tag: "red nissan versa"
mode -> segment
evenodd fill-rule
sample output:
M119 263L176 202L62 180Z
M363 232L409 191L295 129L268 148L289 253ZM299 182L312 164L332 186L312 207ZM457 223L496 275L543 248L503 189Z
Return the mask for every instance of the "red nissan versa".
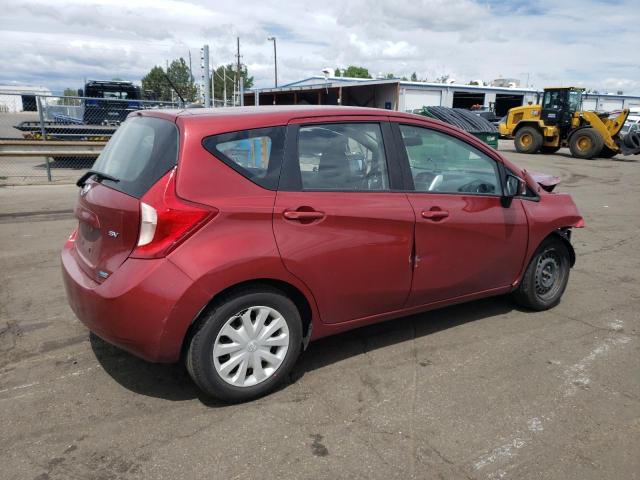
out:
M309 341L365 325L478 298L510 293L518 304L540 311L558 305L576 257L570 243L570 229L584 223L569 195L548 192L556 182L525 172L473 137L453 127L420 116L375 109L343 107L284 106L205 110L133 112L107 145L91 170L77 182L81 189L75 211L80 223L62 250L63 275L69 301L77 317L101 338L152 362L175 362L183 358L195 383L208 394L235 403L268 393L286 376Z

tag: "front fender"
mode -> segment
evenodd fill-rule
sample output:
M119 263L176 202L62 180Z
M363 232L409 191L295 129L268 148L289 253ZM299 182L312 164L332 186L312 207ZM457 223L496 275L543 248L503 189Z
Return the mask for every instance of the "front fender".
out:
M575 252L570 242L569 228L581 228L585 226L584 221L570 195L564 194L547 193L542 190L539 194L539 201L522 201L529 225L529 239L524 263L516 284L519 282L534 254L542 242L551 235L558 235L568 246L571 257L571 265L575 264Z

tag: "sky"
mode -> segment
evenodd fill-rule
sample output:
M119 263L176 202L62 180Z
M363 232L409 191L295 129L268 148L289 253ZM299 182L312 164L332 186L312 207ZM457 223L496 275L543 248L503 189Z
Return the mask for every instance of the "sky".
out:
M279 85L321 74L324 68L344 68L350 65L364 66L374 75L390 73L409 76L413 72L429 81L446 74L460 83L498 78L516 78L537 88L571 84L601 91L640 94L640 1L570 0L305 0L288 1L250 0L237 1L119 0L0 0L0 84L12 83L42 85L60 93L65 87L82 88L83 79L120 79L138 81L154 66L181 56L187 59L191 51L194 76L200 78L200 46L209 44L213 66L235 62L236 37L240 36L242 60L255 80L255 87L273 87L273 44L266 39L271 35L277 38Z

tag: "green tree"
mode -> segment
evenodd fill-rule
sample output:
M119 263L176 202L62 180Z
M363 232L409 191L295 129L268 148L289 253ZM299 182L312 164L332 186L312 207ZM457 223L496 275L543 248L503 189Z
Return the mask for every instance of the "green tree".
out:
M192 102L196 100L197 89L191 77L191 73L187 62L181 56L180 58L172 61L168 68L167 75L183 99L188 102Z
M410 80L416 82L418 81L418 78L416 72L413 72L410 77Z
M341 72L339 68L337 66L336 69L334 71L334 77L339 77L341 76Z
M65 88L63 94L63 96L77 96L77 90L76 90L72 88Z
M383 77L387 79L392 79L396 78L394 74L392 73L388 73Z
M372 78L367 68L350 65L342 72L342 76L346 77L359 78Z
M153 93L153 97L158 100L167 101L171 101L171 92L170 87L166 79L164 69L159 66L154 66L142 79L142 89L146 92L148 91Z
M234 87L236 84L237 66L233 64L229 64L218 67L214 72L212 80L214 87L214 95L217 102L224 100L224 87L226 82L226 97L229 104L233 99ZM249 75L246 66L241 66L241 75L243 79L243 85L245 91L253 87L254 81L254 77Z
M143 90L153 92L155 98L162 101L170 101L178 98L173 87L167 79L168 77L184 100L188 102L195 101L197 94L197 90L196 86L192 80L190 71L187 63L182 57L172 61L166 72L161 66L155 66L142 78L142 86Z

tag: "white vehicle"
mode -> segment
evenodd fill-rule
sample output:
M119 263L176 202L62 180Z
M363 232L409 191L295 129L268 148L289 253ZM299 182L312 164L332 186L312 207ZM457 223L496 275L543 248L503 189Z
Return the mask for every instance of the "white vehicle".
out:
M636 132L640 132L640 111L637 109L632 109L632 111L625 122L620 132L620 135L623 136L627 135L629 133Z

